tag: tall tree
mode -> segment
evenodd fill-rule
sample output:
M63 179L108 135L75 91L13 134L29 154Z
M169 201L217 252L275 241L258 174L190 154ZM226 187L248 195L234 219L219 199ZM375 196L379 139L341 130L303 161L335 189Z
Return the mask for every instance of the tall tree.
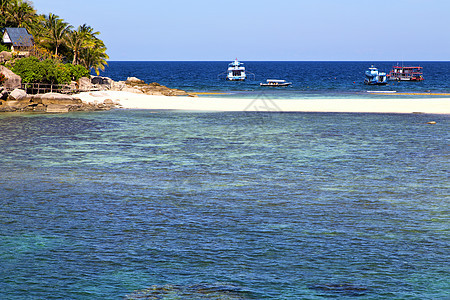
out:
M60 45L64 42L66 36L73 27L67 23L62 19L58 16L51 13L45 18L46 38L54 45L55 49L55 56L59 55L58 54L58 49Z
M93 47L83 48L80 54L80 58L81 64L89 70L94 69L97 75L99 75L99 70L104 70L107 64L106 60L110 57L106 53L106 48L103 42L99 39L95 38L94 41L95 43Z
M88 24L83 24L76 29L78 30L71 31L68 35L66 41L67 46L70 48L73 53L73 57L72 64L79 64L79 59L80 53L83 48L94 48L97 44L96 40L96 36L100 32L94 32L93 28L87 25Z
M22 0L10 0L6 1L2 1L5 5L5 10L4 14L6 15L6 22L8 26L15 27L24 27L28 29L30 24L33 22L36 16L36 12L32 6L30 2Z
M45 15L41 14L35 16L32 23L31 22L27 28L30 34L33 35L35 43L39 44L44 42L46 37L45 19Z
M9 3L10 5L11 0L0 0L0 27L2 27L6 26L7 20L7 10Z

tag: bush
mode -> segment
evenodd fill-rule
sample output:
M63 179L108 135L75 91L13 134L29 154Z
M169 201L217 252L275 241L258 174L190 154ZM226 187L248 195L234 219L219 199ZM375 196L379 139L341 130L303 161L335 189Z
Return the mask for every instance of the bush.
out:
M81 65L79 65L65 64L66 68L68 68L71 78L71 80L77 81L79 78L84 77L90 77L90 73L88 69L87 69Z
M89 76L89 71L81 65L63 64L57 61L48 59L41 61L35 57L29 57L18 60L13 67L12 71L21 77L23 83L44 83L63 84L67 84L84 76Z
M9 52L11 51L10 48L3 44L0 44L0 52L6 51Z
M44 72L39 67L39 60L35 57L30 57L28 58L24 58L16 61L12 69L13 72L21 77L23 83L36 82L43 82Z

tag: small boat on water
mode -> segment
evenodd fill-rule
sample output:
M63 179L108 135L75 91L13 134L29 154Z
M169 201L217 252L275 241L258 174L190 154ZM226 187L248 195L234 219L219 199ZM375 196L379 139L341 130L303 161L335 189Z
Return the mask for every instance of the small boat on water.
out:
M265 83L260 83L260 86L268 86L277 87L288 86L292 84L292 82L287 82L284 80L267 79Z
M385 72L380 72L376 67L372 66L368 69L370 70L365 71L365 76L364 83L368 85L386 85L387 83L387 76Z
M235 62L230 63L228 67L226 79L232 81L244 81L247 77L244 65L244 63L239 62L236 57Z
M396 66L395 65L387 76L389 80L406 81L423 81L424 79L422 70L423 68L419 66L409 67L400 66Z

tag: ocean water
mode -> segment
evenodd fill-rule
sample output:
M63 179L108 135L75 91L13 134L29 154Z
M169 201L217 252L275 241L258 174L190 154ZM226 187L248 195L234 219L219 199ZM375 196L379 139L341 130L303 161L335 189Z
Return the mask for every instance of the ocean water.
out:
M212 113L156 112L141 110L117 110L107 112L48 115L30 114L0 114L0 161L0 299L448 299L450 287L449 256L449 117L444 115L402 114L268 113ZM436 121L437 125L426 125L430 121Z
M117 81L133 76L141 79L148 83L157 82L172 88L177 88L192 92L202 92L225 93L224 97L257 97L263 94L269 98L315 98L319 97L340 98L349 98L362 97L375 98L386 97L382 94L374 95L366 91L386 91L404 93L450 93L450 62L398 62L398 64L408 66L422 66L425 80L421 82L399 82L391 81L385 86L368 86L364 84L364 72L372 65L376 66L379 70L388 73L397 62L253 62L244 62L247 71L255 75L243 82L233 82L227 81L219 75L225 73L229 62L128 62L112 61L101 75ZM283 79L293 83L291 86L275 88L271 87L260 87L260 81L265 83L266 79ZM412 97L410 96L396 95L396 97ZM392 97L391 93L387 97Z

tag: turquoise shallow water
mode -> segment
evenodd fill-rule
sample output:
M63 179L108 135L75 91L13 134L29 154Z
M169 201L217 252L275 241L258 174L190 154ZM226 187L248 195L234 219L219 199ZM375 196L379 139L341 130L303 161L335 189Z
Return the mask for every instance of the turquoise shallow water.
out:
M118 110L109 112L54 115L0 114L1 138L0 175L0 299L123 299L147 288L148 299L442 299L449 298L449 185L448 116L421 115L300 113L195 113ZM427 121L436 121L437 125L426 125Z

